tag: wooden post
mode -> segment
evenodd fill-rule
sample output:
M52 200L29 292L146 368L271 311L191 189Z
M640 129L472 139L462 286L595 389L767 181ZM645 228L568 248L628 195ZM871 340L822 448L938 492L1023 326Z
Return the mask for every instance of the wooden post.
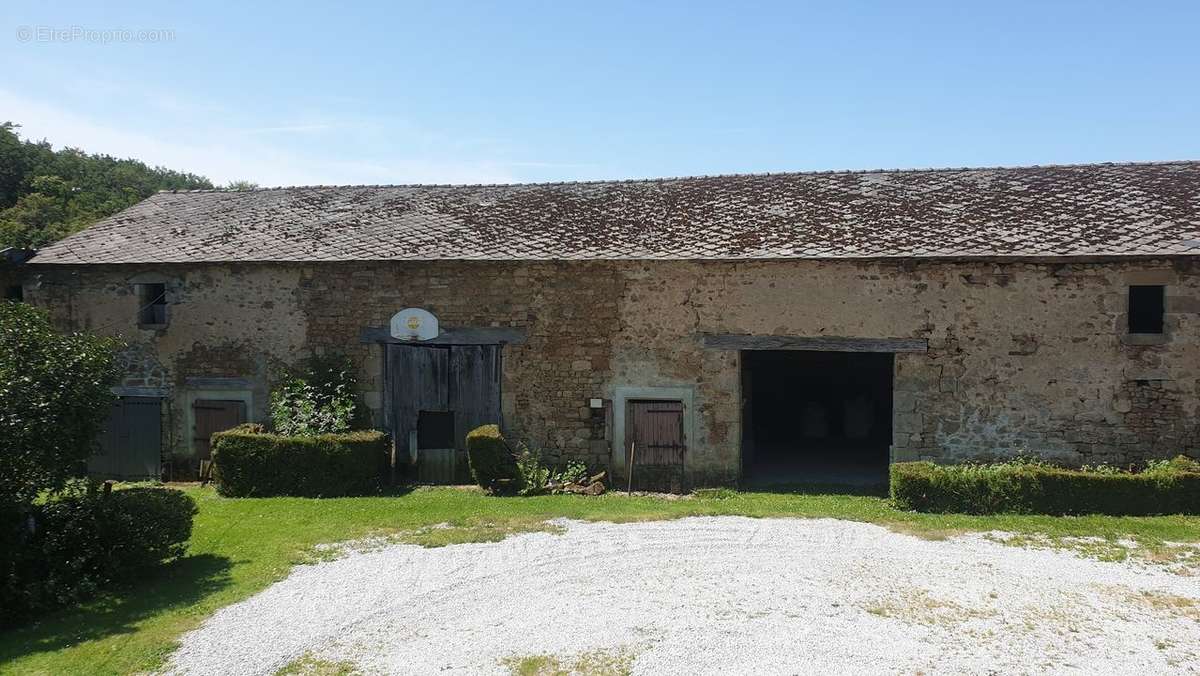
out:
M631 495L632 489L632 481L634 462L634 455L636 447L636 442L631 442L629 460L627 470L628 479L627 488L627 493Z

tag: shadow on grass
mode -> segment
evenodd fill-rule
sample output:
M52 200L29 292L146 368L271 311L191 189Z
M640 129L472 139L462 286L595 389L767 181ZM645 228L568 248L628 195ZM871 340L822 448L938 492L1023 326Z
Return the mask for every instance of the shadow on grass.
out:
M34 619L26 625L10 629L0 635L0 665L21 657L60 649L83 642L136 631L138 621L172 608L185 608L229 585L231 562L228 558L209 555L185 556L139 579L106 590L95 598L78 607L61 609Z
M836 495L878 497L888 497L888 485L884 483L879 484L857 485L822 483L753 483L739 486L739 492L748 494L753 493L788 494L797 495Z
M375 496L378 497L402 497L411 493L422 485L410 482L397 482L396 484L383 486Z

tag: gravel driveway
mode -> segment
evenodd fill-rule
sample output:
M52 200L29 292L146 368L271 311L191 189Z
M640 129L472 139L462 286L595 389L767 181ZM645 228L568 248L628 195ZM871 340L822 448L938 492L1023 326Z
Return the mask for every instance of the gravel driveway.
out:
M169 669L188 674L269 674L301 656L353 662L365 673L507 673L516 659L540 655L557 656L560 665L630 666L634 674L757 673L982 673L989 672L1198 673L1200 663L1200 581L1139 564L1098 562L1065 552L1007 547L977 534L932 542L867 524L826 519L754 519L739 517L701 517L635 524L562 522L564 533L525 533L498 543L456 545L433 549L400 544L352 553L334 561L298 567L288 578L245 602L223 609L185 638Z

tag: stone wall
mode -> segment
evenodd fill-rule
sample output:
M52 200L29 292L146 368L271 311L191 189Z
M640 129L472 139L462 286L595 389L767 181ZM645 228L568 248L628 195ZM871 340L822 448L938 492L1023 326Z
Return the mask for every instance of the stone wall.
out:
M693 393L694 438L689 439L688 472L696 482L730 482L738 475L741 407L738 352L705 349L699 337L707 333L926 339L929 352L897 355L895 364L894 458L989 459L1030 451L1067 463L1132 462L1195 449L1200 398L1200 283L1190 262L1087 263L873 262L831 261L655 262L425 262L135 267L28 267L36 275L26 283L30 301L50 308L61 325L123 335L130 343L130 382L162 382L173 394L172 453L188 454L184 395L195 379L230 378L247 382L255 418L264 418L267 393L278 370L314 352L345 351L356 361L364 400L381 421L382 349L359 341L363 328L384 326L401 307L424 307L438 316L443 327L510 327L525 330L527 340L504 348L502 409L509 432L600 467L611 458L611 415L588 408L589 398L611 400L622 387L684 387ZM1129 283L1167 284L1167 335L1159 339L1125 336L1126 289ZM133 282L167 282L171 324L160 330L138 330Z

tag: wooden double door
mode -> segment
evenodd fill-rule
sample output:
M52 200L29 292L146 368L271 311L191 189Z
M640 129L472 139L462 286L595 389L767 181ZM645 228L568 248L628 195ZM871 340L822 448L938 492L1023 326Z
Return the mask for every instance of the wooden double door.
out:
M385 352L385 412L387 424L396 446L398 464L410 458L416 461L418 480L429 483L452 483L465 472L465 438L468 432L483 424L501 424L501 349L499 345L443 345L387 344Z

